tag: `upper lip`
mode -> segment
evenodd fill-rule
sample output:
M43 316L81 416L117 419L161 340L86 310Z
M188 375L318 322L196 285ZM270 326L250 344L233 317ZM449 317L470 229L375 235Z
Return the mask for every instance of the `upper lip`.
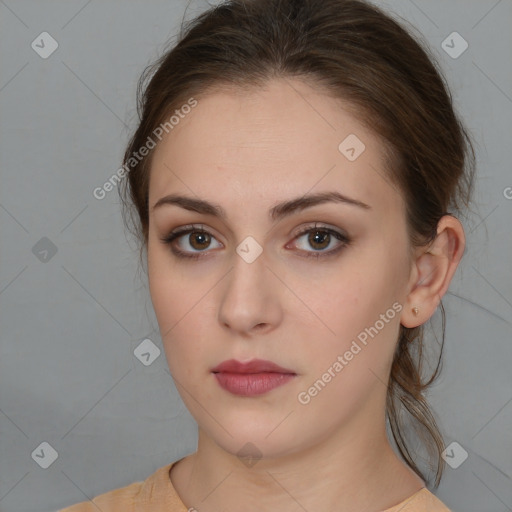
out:
M294 374L296 373L292 370L284 368L270 361L254 359L245 363L232 359L223 362L215 367L211 371L214 373L220 373L224 372L229 373L249 374L262 373L273 373Z

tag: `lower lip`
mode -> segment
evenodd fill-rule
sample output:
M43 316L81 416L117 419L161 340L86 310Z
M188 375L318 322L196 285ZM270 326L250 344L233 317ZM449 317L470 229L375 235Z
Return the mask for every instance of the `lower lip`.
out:
M255 396L263 394L285 384L293 378L296 374L272 373L269 372L265 373L250 374L230 373L223 372L214 374L221 387L233 394L240 396Z

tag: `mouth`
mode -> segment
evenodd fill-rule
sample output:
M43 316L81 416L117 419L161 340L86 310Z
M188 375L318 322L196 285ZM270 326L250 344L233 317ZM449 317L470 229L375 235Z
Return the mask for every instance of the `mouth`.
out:
M237 396L258 396L269 392L272 390L285 384L298 375L292 370L280 366L270 361L260 360L255 359L246 363L242 363L238 361L234 360L225 361L211 370L220 386L225 390Z

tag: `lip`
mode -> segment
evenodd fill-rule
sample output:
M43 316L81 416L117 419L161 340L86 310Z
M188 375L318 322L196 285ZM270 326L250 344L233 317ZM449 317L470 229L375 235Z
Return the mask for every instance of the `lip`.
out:
M284 368L270 361L257 359L254 359L245 363L232 359L223 362L215 367L211 371L214 373L230 373L245 374L268 373L293 374L295 375L295 371Z
M220 386L225 390L235 395L248 397L261 395L285 384L295 377L296 373L289 369L284 368L270 361L260 360L256 359L246 363L242 363L236 360L225 361L211 370Z

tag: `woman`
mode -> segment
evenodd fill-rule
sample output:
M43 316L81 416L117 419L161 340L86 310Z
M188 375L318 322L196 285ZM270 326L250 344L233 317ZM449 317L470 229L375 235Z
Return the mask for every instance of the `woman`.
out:
M404 435L403 412L425 435L425 445L435 463L435 487L441 479L443 440L422 393L437 374L426 381L421 373L423 326L439 308L465 248L464 229L454 214L470 201L474 156L470 140L454 111L450 95L431 57L399 24L375 7L358 0L235 0L211 9L192 21L179 43L142 76L141 121L125 153L126 188L121 191L146 255L150 291L169 367L183 401L199 425L198 451L163 467L148 478L68 508L66 512L105 511L197 511L323 510L343 512L448 511L447 507L426 488L427 477L419 467ZM386 432L387 420L399 453L394 451Z

